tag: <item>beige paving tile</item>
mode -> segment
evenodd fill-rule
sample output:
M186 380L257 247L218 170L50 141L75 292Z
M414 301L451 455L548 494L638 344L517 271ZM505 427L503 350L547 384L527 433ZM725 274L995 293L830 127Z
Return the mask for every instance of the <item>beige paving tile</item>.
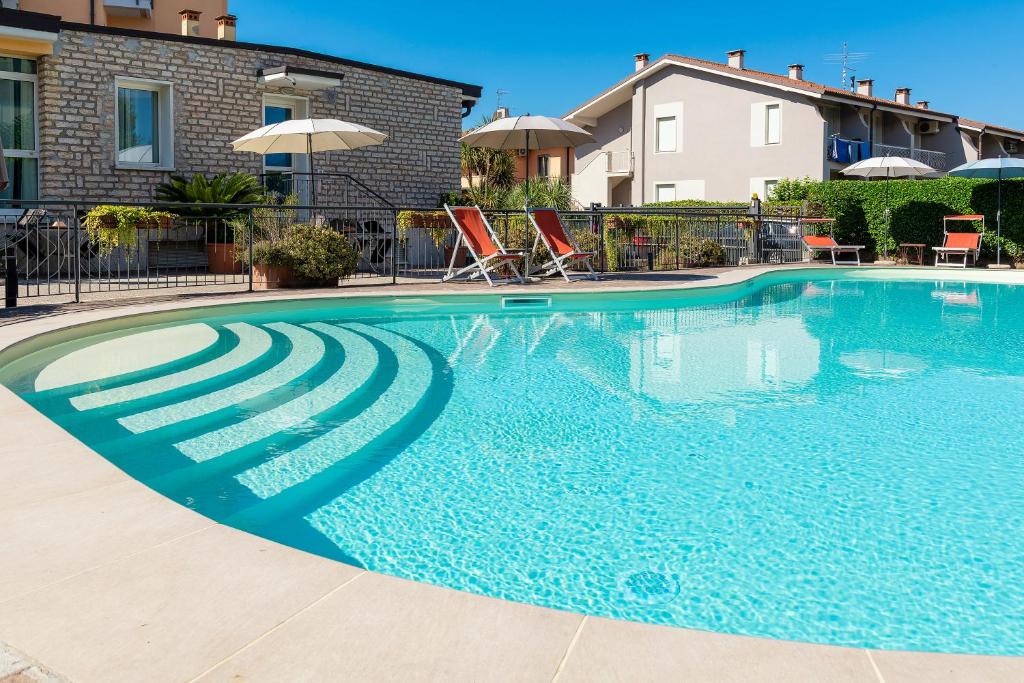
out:
M886 683L916 683L920 681L941 681L945 683L1019 683L1024 680L1024 657L1003 657L910 652L873 651L871 655Z
M140 551L210 525L211 521L131 480L25 505L0 509L0 604L15 596L34 590L122 556ZM30 481L28 487L37 486Z
M31 409L17 416L19 428L8 430L0 447L0 468L4 473L4 483L0 485L0 510L33 503L127 480L127 475L39 413ZM0 397L0 412L5 408Z
M0 631L7 642L75 681L132 682L187 681L211 667L362 570L291 549L218 524L178 540L85 573L61 583L4 604L0 612Z
M550 681L580 621L578 615L492 599L368 572L211 672L203 681L424 681L484 681L493 680Z
M582 681L712 681L719 683L756 681L760 683L814 681L879 683L866 651L860 650L729 635L596 618L588 618L561 671L559 683Z

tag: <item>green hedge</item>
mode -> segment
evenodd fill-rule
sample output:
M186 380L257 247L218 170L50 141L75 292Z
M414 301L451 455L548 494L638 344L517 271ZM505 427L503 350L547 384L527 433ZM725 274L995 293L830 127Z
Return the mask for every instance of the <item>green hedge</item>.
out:
M923 243L929 245L940 245L943 240L942 216L946 215L979 213L986 217L986 236L983 250L988 254L994 253L996 242L997 183L991 181L949 177L935 180L889 180L889 201L891 220L889 239L890 253L902 242ZM837 240L862 244L881 253L885 227L885 181L867 181L839 180L813 183L808 196L811 210L819 209L825 215L837 219L835 230ZM1003 249L1007 256L1018 261L1024 259L1024 182L1013 180L1003 183Z

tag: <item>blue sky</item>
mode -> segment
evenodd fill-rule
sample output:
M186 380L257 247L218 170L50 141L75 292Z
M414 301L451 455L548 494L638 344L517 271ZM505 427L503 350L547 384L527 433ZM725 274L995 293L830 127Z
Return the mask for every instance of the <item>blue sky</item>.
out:
M399 0L379 4L313 0L290 4L302 10L294 15L284 3L261 0L230 0L230 10L239 16L239 40L293 46L482 85L485 95L469 121L476 124L480 114L494 110L497 89L509 91L502 101L516 113L559 115L631 72L633 53L648 52L654 57L670 52L721 61L728 49L745 48L748 67L782 74L793 61L805 64L807 79L839 86L840 66L826 63L825 54L838 52L845 40L853 51L871 53L857 67L857 78L874 78L876 94L891 98L896 87L911 86L913 100L928 99L933 109L1024 130L1024 93L1018 75L1023 56L1018 31L1024 23L1024 0L959 1L826 3L797 0L786 3L728 1L664 4L655 17L652 3L637 4L633 17L619 16L620 9L630 3L482 2L431 2Z

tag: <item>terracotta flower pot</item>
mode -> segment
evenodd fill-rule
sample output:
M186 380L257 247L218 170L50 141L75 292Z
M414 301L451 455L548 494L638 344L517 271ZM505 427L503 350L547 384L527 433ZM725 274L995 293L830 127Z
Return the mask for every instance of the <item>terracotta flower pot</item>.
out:
M242 263L236 259L235 250L235 245L231 243L220 243L208 242L206 245L206 250L208 265L208 272L212 274L239 274L243 272Z
M287 266L268 266L260 264L253 264L253 289L265 290L292 287L295 283L295 274L291 267Z

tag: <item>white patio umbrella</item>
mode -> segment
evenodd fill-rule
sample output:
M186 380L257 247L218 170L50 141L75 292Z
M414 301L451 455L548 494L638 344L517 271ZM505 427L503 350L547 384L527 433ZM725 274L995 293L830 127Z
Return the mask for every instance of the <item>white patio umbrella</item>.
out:
M529 205L529 149L539 149L551 147L573 147L593 141L593 136L581 128L562 119L545 116L523 115L497 119L463 135L460 140L471 146L503 150L524 149L526 153L525 170L525 180L526 204ZM529 274L530 241L527 233L525 273Z
M997 232L997 238L1001 238L1002 186L1003 179L1024 177L1024 159L1005 157L982 159L963 164L951 170L950 175L962 177L996 179L998 183L997 194L997 212L996 216ZM997 266L1001 266L1001 239L997 239Z
M231 143L235 151L255 152L264 155L278 153L305 153L309 155L310 175L312 181L312 203L316 205L316 189L313 160L313 154L317 152L355 149L380 144L387 139L387 135L368 127L334 119L295 119L265 126L249 133Z
M841 174L865 178L886 178L885 199L885 217L886 221L883 245L883 258L888 261L888 237L890 229L889 194L889 179L894 178L919 177L936 177L942 173L923 163L910 158L886 156L887 157L873 157L859 161L841 170Z

